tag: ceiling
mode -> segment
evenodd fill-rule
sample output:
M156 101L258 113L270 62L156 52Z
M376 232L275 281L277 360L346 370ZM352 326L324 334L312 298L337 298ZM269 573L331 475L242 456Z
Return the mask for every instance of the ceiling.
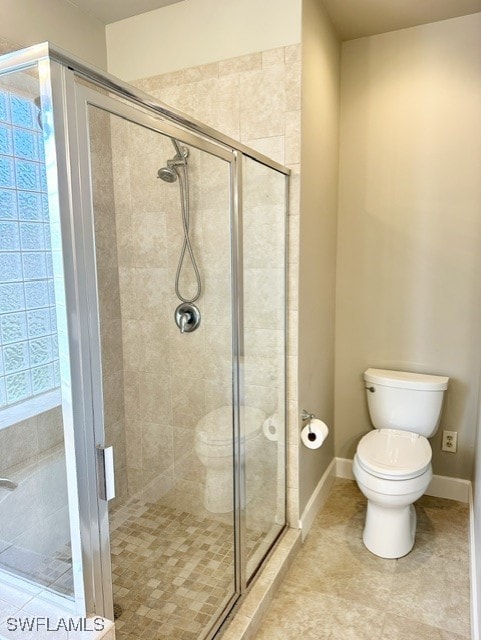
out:
M481 0L319 0L326 8L341 38L347 40L461 16L481 11ZM67 0L72 4L93 16L103 23L107 24L185 0Z
M114 22L179 2L184 0L66 0L85 12L90 14L104 24L108 24Z
M342 40L347 40L386 32L475 13L481 11L481 0L322 0Z

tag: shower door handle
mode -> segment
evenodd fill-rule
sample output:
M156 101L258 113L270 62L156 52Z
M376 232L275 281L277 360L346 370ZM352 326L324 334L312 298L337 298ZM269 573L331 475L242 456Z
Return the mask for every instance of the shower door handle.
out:
M97 445L97 480L99 497L103 500L108 501L115 497L115 480L114 465L113 448L112 446L105 448Z

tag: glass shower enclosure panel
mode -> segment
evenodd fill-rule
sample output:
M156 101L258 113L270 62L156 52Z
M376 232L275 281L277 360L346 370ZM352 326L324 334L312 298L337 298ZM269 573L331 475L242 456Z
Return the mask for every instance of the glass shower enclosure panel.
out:
M244 415L246 492L245 496L246 578L251 578L286 523L286 476L285 426L286 422L286 277L286 175L245 156L243 160L243 186L242 191L243 213L243 282L244 359L242 404Z
M2 589L14 585L17 590L25 589L26 603L35 593L71 610L75 591L72 552L79 558L79 545L71 542L65 436L71 436L73 427L65 294L57 187L51 121L51 106L47 83L47 67L42 62L0 76L0 601Z
M183 140L148 127L148 119L140 122L114 112L89 104L87 112L99 312L105 447L113 446L116 494L108 507L112 588L117 637L144 633L150 627L163 637L204 638L236 593L234 494L233 357L230 163L209 152L212 146L192 136Z

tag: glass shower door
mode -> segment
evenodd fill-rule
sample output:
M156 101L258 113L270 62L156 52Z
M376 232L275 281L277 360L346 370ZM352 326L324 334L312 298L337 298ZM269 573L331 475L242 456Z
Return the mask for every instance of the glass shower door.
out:
M210 146L189 136L183 141L150 128L148 116L140 122L110 112L91 103L87 109L99 311L105 447L113 446L116 492L108 507L113 602L117 637L146 634L149 628L170 638L206 638L236 593L234 494L234 447L233 370L230 173L230 163L208 151Z
M242 189L243 209L243 280L244 368L242 401L244 418L246 494L245 501L246 579L250 579L284 527L286 520L286 461L285 438L286 410L286 329L285 325L286 293L285 275L286 271L285 243L286 235L286 176L250 158L244 156ZM252 425L251 418L253 413L260 416Z

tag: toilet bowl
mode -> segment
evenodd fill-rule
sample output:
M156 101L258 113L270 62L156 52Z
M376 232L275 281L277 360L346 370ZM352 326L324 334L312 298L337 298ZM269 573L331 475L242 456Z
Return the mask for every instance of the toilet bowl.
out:
M415 542L416 518L414 503L425 493L432 478L432 451L428 440L437 430L441 413L443 396L448 384L448 377L377 369L368 369L364 374L369 413L375 429L361 438L353 462L353 473L360 489L367 499L367 505L363 537L364 545L374 554L384 558L399 558L410 552Z
M204 495L204 506L211 513L227 513L233 510L233 457L234 453L233 444L233 406L223 406L209 413L197 423L195 437L195 449L200 462L204 465L206 472ZM258 409L250 407L241 407L241 418L244 428L244 434L240 445L245 447L246 458L252 466L259 457L257 453L262 439L262 427L265 420L265 414ZM248 486L246 493L246 501L254 493ZM255 477L254 473L249 473L247 480L249 484L249 477Z
M426 438L404 431L384 429L368 433L361 441L353 461L353 472L361 491L368 500L366 518L363 534L363 543L373 553L384 558L398 558L408 554L414 545L416 526L416 514L413 503L424 494L432 478L431 455L431 448Z

